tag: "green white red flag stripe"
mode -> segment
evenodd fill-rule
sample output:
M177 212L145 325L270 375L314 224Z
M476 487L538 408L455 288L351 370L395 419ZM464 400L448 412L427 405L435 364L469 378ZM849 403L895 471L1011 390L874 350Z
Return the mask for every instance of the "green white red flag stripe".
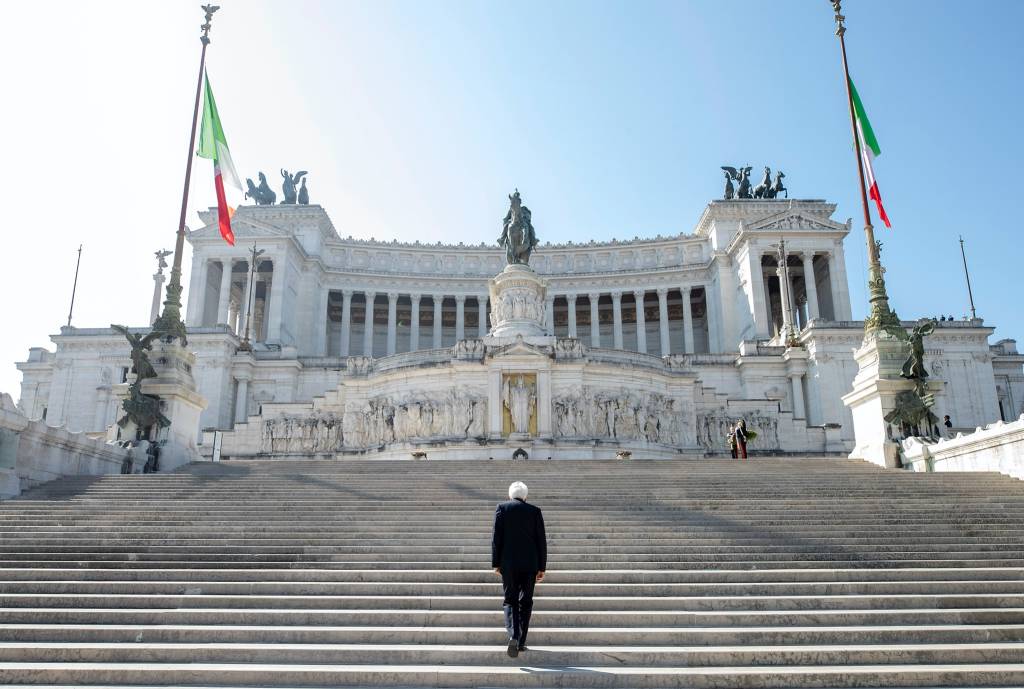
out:
M856 118L857 132L859 139L862 161L870 196L875 202L881 219L887 228L891 228L891 224L883 205L878 186L873 169L873 159L882 153L857 91L851 78L849 82Z
M238 189L243 190L235 169L220 120L208 75L205 75L205 85L203 114L197 156L214 160L215 186L218 204L218 218L220 233L229 245L234 245L234 238L230 220L234 210L227 202L224 186L224 178Z

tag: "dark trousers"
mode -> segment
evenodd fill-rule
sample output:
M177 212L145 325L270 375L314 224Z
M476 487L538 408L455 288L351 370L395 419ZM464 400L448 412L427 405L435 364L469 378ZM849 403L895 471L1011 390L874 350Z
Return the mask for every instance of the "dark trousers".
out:
M739 458L747 459L747 445L745 440L743 441L737 440L737 447L739 455Z
M537 571L508 571L502 567L502 581L504 593L503 607L508 638L517 640L520 645L525 645L533 606L533 596Z

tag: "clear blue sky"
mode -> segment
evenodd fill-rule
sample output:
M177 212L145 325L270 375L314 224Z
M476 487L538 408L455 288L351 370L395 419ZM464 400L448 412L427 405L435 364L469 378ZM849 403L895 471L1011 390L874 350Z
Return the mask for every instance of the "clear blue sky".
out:
M826 0L763 2L271 2L223 0L214 22L208 65L228 139L243 177L264 169L276 184L278 168L308 169L311 198L325 206L343 236L454 241L494 241L510 189L519 186L543 241L624 238L691 231L706 202L721 193L720 164L781 167L793 196L838 202L837 219L855 218L846 253L855 317L865 313L864 260L855 167L831 8ZM173 243L198 55L199 2L49 4L34 6L32 22L7 22L0 30L0 58L9 69L8 107L1 116L9 143L0 181L6 192L0 351L0 389L16 393L19 376L11 364L65 321L76 245L85 243L75 325L141 324L148 314L154 250ZM968 312L957 235L967 238L979 315L999 328L995 337L1024 337L1018 250L1022 108L1019 33L1024 17L1022 2L846 0L851 68L883 149L876 171L894 229L880 232L893 303L903 318ZM189 213L214 203L210 165L197 160Z

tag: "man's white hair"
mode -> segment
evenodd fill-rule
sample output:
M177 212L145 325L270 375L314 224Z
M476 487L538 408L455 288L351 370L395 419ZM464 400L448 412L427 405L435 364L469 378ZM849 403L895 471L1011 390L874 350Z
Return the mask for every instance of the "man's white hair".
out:
M509 486L508 493L510 499L525 499L528 494L528 488L526 484L520 481L516 481Z

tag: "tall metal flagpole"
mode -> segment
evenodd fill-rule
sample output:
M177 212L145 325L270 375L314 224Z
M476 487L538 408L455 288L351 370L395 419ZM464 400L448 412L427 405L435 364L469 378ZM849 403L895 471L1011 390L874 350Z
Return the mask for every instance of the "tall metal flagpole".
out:
M858 132L852 95L844 36L846 31L844 24L845 18L841 12L841 0L829 0L835 12L836 33L841 46L842 62L852 131L858 168L860 191L865 225L864 229L867 246L868 264L868 281L870 312L865 321L865 339L873 338L884 332L901 339L906 338L906 332L902 327L897 316L890 307L884 281L885 269L881 266L879 247L875 240L868 202L860 139Z
M70 306L69 310L67 326L71 328L73 310L77 286L77 281L79 273L80 262L82 250L82 245L81 243L77 252L78 254L76 264L76 268Z
M968 291L970 304L971 316L972 320L976 318L976 314L968 268L966 258L964 246L964 241L961 234L959 240L963 262L964 270Z
M154 332L161 332L166 336L178 338L182 346L187 344L186 329L181 317L181 294L183 290L181 283L181 268L184 245L187 205L199 110L207 47L211 41L208 37L211 26L212 15L220 8L214 5L202 5L206 20L201 26L202 34L200 38L202 46L189 144L182 200L172 268L164 302L164 310L153 326Z

